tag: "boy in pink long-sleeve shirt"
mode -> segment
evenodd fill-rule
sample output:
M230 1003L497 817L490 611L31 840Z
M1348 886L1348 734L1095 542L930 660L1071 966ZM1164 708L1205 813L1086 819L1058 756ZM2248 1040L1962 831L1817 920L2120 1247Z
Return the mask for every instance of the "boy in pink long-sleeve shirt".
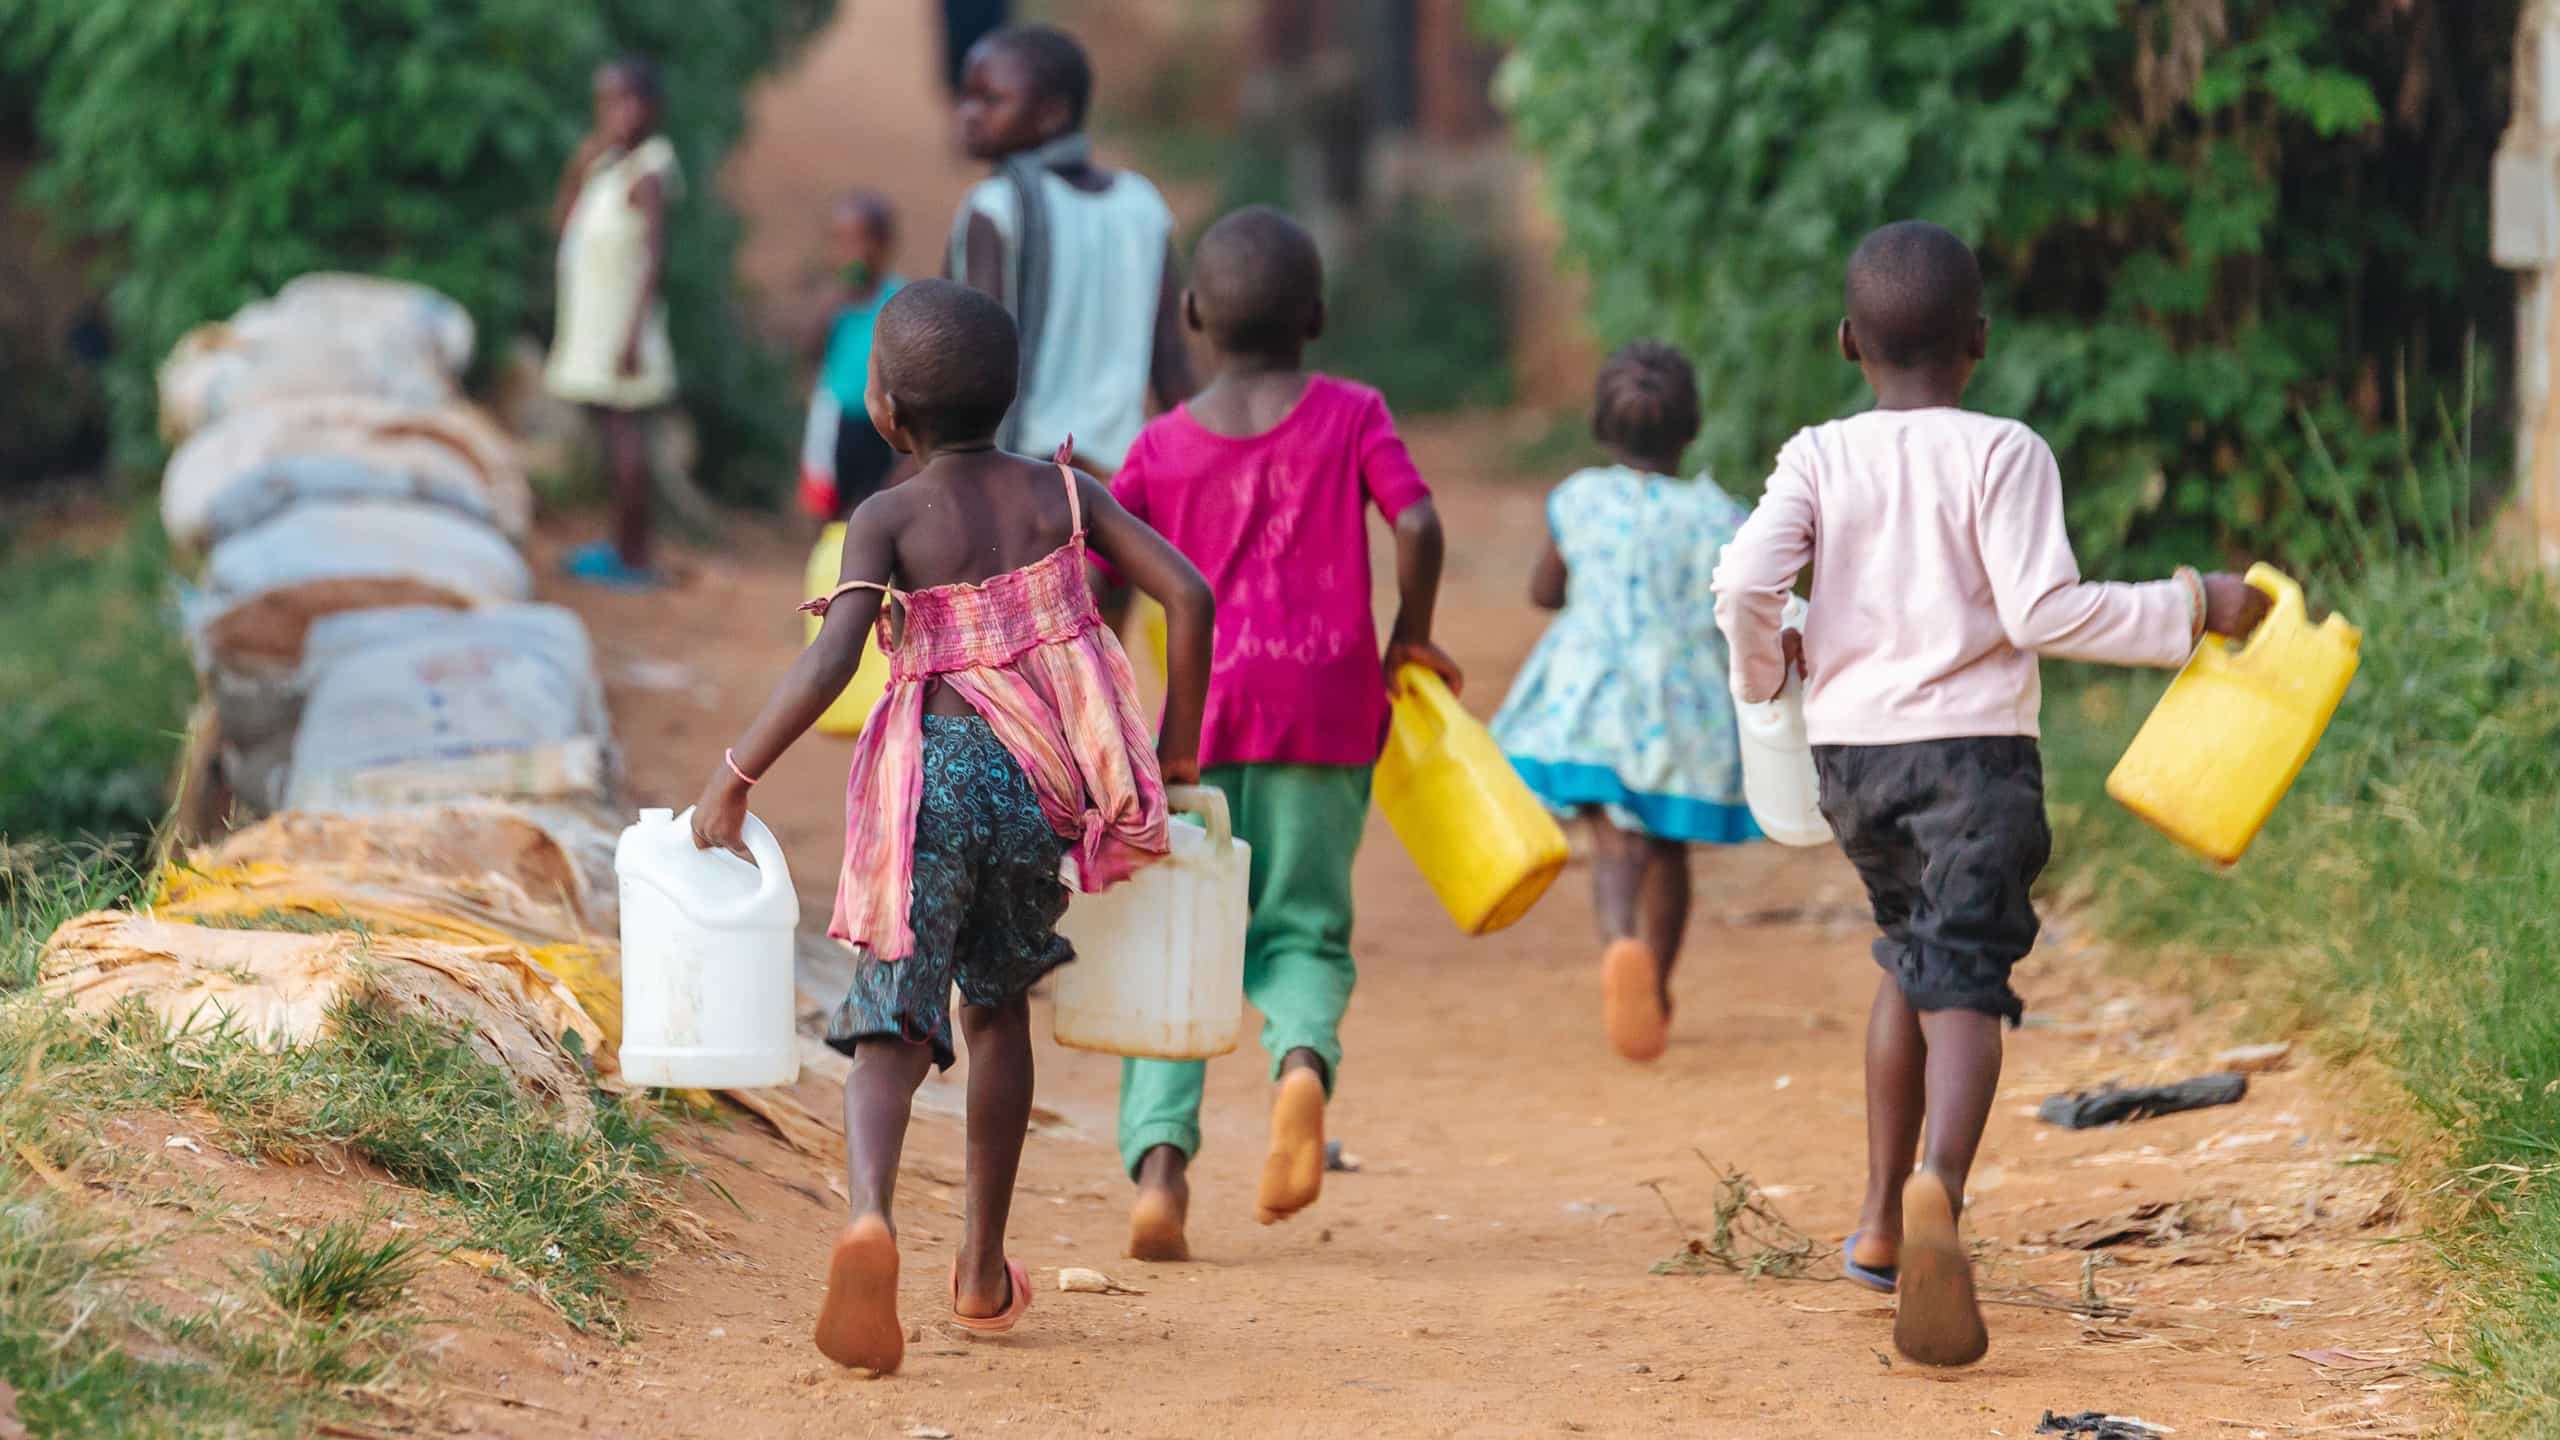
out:
M1874 954L1886 973L1873 1002L1866 1047L1869 1179L1858 1230L1843 1245L1848 1278L1897 1294L1896 1348L1923 1364L1971 1364L1988 1346L1956 1220L1999 1078L2003 1022L2023 1013L2009 975L2040 929L2028 892L2050 855L2038 742L2041 656L2167 668L2182 664L2202 632L2243 635L2263 616L2264 600L2236 576L2186 570L2146 585L2083 582L2065 532L2058 466L2047 444L2025 425L1958 406L1987 341L1979 266L1964 242L1937 226L1906 220L1870 234L1850 259L1839 345L1876 392L1876 409L1802 431L1782 448L1760 507L1724 551L1713 587L1743 699L1765 702L1798 667L1826 817L1867 888L1882 933ZM1805 633L1780 630L1785 598L1808 563L1814 571ZM1913 1169L1925 1118L1928 1150Z

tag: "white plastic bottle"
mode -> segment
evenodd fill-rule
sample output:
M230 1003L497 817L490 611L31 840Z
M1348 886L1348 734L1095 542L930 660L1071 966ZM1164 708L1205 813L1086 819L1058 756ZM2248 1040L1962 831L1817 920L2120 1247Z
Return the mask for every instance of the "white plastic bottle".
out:
M696 849L691 836L691 809L682 813L646 808L621 837L615 854L621 906L623 1017L620 1063L624 1078L635 1085L672 1088L739 1089L788 1085L798 1077L794 940L799 906L783 853L771 830L750 813L743 830L754 864L725 851Z
M1770 839L1791 846L1817 846L1831 842L1832 833L1819 808L1819 786L1804 720L1802 682L1791 668L1785 674L1778 695L1766 703L1745 703L1737 690L1735 698L1745 796L1755 822ZM1808 612L1802 600L1790 597L1783 624L1786 628L1802 630Z
M1175 787L1167 793L1173 811L1200 816L1207 826L1170 825L1171 854L1126 882L1100 894L1074 894L1059 931L1076 946L1077 960L1058 971L1053 994L1053 1036L1061 1045L1127 1056L1169 1059L1204 1059L1233 1051L1241 1030L1243 960L1249 895L1250 846L1234 839L1224 793L1209 787Z

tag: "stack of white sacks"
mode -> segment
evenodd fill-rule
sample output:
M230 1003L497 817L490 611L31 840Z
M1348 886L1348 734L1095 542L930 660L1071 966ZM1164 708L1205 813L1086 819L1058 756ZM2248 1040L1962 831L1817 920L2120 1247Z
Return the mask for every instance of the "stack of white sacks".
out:
M514 442L461 395L459 380L473 350L473 323L460 305L424 286L351 275L309 275L180 341L158 376L162 430L177 446L162 482L162 517L175 548L202 561L184 608L236 823L282 809L353 812L490 803L541 816L572 852L611 845L600 807L614 783L610 732L590 642L581 621L561 608L534 604L525 556L532 498Z

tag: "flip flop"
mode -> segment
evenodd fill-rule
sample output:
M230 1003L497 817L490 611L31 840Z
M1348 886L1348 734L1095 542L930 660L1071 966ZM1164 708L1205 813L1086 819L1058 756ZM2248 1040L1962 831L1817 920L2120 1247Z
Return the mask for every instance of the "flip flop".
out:
M569 577L608 588L628 590L649 590L659 588L664 582L663 577L654 569L636 569L627 565L609 542L598 541L580 547L563 556L561 568Z
M982 1317L963 1315L957 1311L958 1287L957 1265L955 1260L951 1282L953 1306L952 1321L962 1329L976 1335L1001 1335L1013 1330L1030 1307L1032 1298L1032 1287L1025 1267L1017 1260L1007 1258L1009 1294L1005 1309L995 1315Z
M1842 1266L1845 1277L1855 1283L1880 1293L1890 1294L1896 1291L1898 1278L1897 1266L1871 1267L1862 1265L1854 1259L1855 1248L1863 1235L1862 1231L1853 1233L1844 1240L1842 1248Z

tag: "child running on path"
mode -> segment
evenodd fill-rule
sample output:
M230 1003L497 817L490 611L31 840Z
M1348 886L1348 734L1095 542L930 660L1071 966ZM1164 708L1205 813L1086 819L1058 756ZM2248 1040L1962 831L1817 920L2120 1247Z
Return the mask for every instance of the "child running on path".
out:
M949 1281L953 1322L974 1332L1011 1330L1033 1299L1025 1267L1006 1258L1003 1239L1034 1092L1028 992L1043 975L1074 957L1055 927L1069 901L1060 861L1072 856L1079 889L1103 890L1167 851L1165 782L1194 782L1213 619L1209 588L1189 562L1087 476L999 452L991 439L1015 393L1016 334L1000 306L966 287L931 280L909 286L882 309L868 398L869 416L894 447L923 462L914 478L863 503L847 524L841 586L810 604L825 624L744 735L714 768L694 811L696 844L738 848L750 787L848 684L876 621L896 620L891 686L855 750L848 794L848 834L832 933L856 952L856 980L830 1021L827 1042L854 1059L844 1096L853 1221L834 1246L815 1342L834 1361L886 1374L903 1358L892 1200L913 1095L930 1067L954 1061L950 995L956 980L970 1053L965 1231ZM1172 684L1161 741L1152 751L1125 655L1100 620L1085 577L1089 544L1168 609Z
M1530 581L1532 602L1558 613L1493 722L1493 732L1524 781L1558 812L1592 818L1594 902L1604 945L1602 975L1605 1031L1619 1054L1645 1062L1659 1057L1668 1042L1671 969L1677 960L1690 912L1689 845L1742 843L1758 836L1742 797L1739 749L1722 637L1715 627L1708 579L1717 554L1749 515L1706 476L1675 478L1701 421L1695 376L1686 358L1670 346L1641 341L1614 352L1597 378L1593 432L1617 463L1576 473L1557 488L1548 501L1549 540Z
M895 214L887 199L876 191L857 190L839 200L829 216L828 255L835 268L818 307L826 319L812 343L821 367L811 400L801 465L801 497L804 510L819 521L842 520L888 480L898 457L869 421L864 398L868 386L870 353L879 311L905 282L888 270L896 239Z
M643 57L627 56L601 67L594 80L595 125L563 172L552 219L559 239L556 331L545 375L551 393L586 408L595 421L615 487L613 538L575 550L563 562L570 575L595 583L638 589L657 583L649 564L652 499L648 419L676 396L676 376L660 285L666 249L667 210L682 194L682 176L672 143L659 131L662 87L657 67Z
M968 56L957 116L969 154L996 167L996 174L972 189L954 219L947 274L1001 299L1020 327L1023 369L1018 400L998 438L1005 449L1044 455L1074 436L1077 462L1106 476L1117 468L1147 417L1149 391L1167 408L1186 400L1196 388L1177 319L1178 272L1172 251L1172 216L1154 186L1140 175L1097 167L1084 128L1093 85L1090 63L1077 41L1052 27L1029 25L1000 29L975 45Z
M1801 431L1782 448L1762 503L1726 551L1713 584L1745 700L1770 699L1791 663L1802 668L1824 814L1866 886L1882 936L1874 950L1882 970L1866 1039L1868 1183L1858 1228L1843 1245L1849 1278L1898 1295L1895 1346L1922 1364L1970 1364L1989 1346L1956 1220L2000 1076L2003 1024L2023 1014L2010 977L2040 928L2029 893L2050 852L2039 752L2039 656L2165 668L2182 664L2203 632L2242 636L2264 615L2264 600L2236 576L2179 571L2172 580L2137 585L2084 583L2068 544L2057 461L2043 440L2024 424L1959 408L1988 338L1975 256L1949 231L1906 220L1868 235L1849 262L1839 345L1876 393L1875 410ZM1814 569L1806 634L1780 633L1784 600L1806 564Z
M1413 662L1459 683L1458 668L1430 641L1444 542L1429 495L1376 391L1303 369L1303 349L1323 328L1322 265L1308 234L1279 212L1255 206L1222 219L1200 240L1192 289L1180 299L1187 325L1207 338L1220 364L1213 384L1140 434L1112 488L1131 514L1160 530L1207 574L1220 606L1200 750L1206 781L1226 793L1236 834L1252 846L1244 990L1265 1018L1262 1038L1278 1086L1256 1212L1265 1225L1295 1214L1318 1198L1324 1169L1323 1115L1342 1061L1339 1029L1353 986L1351 872L1388 719L1388 675ZM1125 1061L1118 1136L1125 1165L1138 1186L1128 1249L1137 1259L1188 1260L1186 1166L1200 1148L1203 1062ZM1372 614L1365 511L1375 505L1395 535L1402 606L1382 662Z

